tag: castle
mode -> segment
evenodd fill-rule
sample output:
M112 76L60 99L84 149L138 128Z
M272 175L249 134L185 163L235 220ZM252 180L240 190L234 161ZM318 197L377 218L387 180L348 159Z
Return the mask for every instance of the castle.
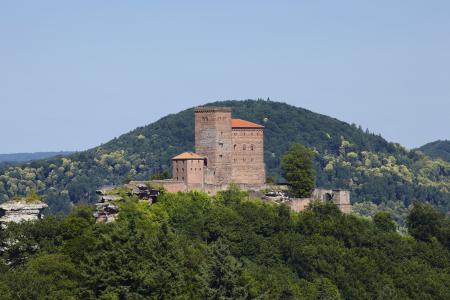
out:
M184 152L172 158L172 179L166 180L153 180L152 183L160 185L169 192L182 192L194 190L201 190L213 195L219 191L224 190L232 183L244 189L261 193L261 191L273 188L265 183L266 176L264 158L264 126L244 120L231 118L232 109L227 107L196 107L195 112L195 152ZM350 192L346 190L340 190L314 189L310 198L297 199L281 196L294 211L302 211L311 201L318 199L325 202L332 201L344 212L351 212L350 197ZM143 182L132 182L128 186L135 189L140 186L145 186ZM271 200L281 197L277 196Z
M200 107L195 109L195 145L196 153L183 153L173 158L173 179L185 181L187 185L207 184L224 185L233 182L238 184L261 185L265 183L265 173L263 140L264 126L240 119L231 119L231 108L221 107Z
M212 192L222 189L232 183L245 187L262 187L265 183L264 144L264 126L244 120L231 118L231 108L225 107L197 107L195 111L195 152L185 152L172 158L172 180L154 181L161 184L169 191L183 191L196 189Z

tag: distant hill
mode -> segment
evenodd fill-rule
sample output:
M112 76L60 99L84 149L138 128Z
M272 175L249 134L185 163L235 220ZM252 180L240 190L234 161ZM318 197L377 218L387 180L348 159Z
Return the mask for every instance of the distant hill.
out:
M442 159L448 162L450 162L450 140L439 140L426 144L419 148L418 149L427 155L433 158L438 159Z
M3 162L28 162L26 161L45 159L57 156L66 156L71 154L74 152L63 151L59 151L61 152L46 152L24 153L20 153L4 154L0 154L0 163Z
M224 101L207 104L233 107L233 117L240 118L265 125L265 158L268 175L281 180L279 166L281 156L292 143L301 143L316 150L317 186L332 188L346 188L352 191L352 201L371 201L377 204L396 200L408 205L414 200L427 201L445 210L450 207L450 163L439 160L434 160L418 151L409 151L398 144L388 142L380 136L363 130L355 125L351 125L333 118L283 103L261 100L248 100L244 101ZM170 169L171 157L182 152L194 150L194 113L192 108L165 117L144 127L140 127L101 146L61 158L53 158L25 163L12 167L0 167L0 202L6 200L16 194L24 194L31 188L35 188L46 197L55 212L71 203L96 201L95 189L103 185L120 184L131 179L143 180L148 179L154 174Z

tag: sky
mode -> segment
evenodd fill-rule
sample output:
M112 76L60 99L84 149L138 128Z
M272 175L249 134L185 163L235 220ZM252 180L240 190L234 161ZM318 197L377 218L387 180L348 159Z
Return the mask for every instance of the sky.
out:
M133 129L153 122L166 115L191 107L218 100L268 98L301 107L367 128L391 141L413 148L438 139L450 139L450 1L391 1L345 1L241 1L119 1L109 0L45 1L0 0L0 153L71 150L83 150L96 146Z

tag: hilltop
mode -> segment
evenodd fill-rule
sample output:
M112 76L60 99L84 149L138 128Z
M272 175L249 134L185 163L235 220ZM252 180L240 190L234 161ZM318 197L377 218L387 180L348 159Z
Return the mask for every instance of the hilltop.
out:
M228 106L233 108L233 117L247 120L265 125L265 159L268 175L281 181L279 169L280 158L291 143L301 143L316 150L317 186L329 188L351 188L353 201L371 201L378 204L396 200L408 205L415 200L428 201L446 211L450 206L450 163L439 160L434 160L418 151L409 151L400 145L388 142L380 136L336 119L283 103L261 100L213 102L206 105ZM119 184L132 179L143 180L170 169L170 158L185 151L194 151L194 126L193 109L188 109L176 114L172 114L144 127L140 127L101 146L85 151L62 157L24 163L17 166L0 168L0 203L17 194L26 194L29 189L33 188L46 197L52 211L67 210L69 202L93 202L96 198L94 190L102 185Z
M5 162L25 162L33 160L45 159L57 156L65 156L69 155L74 152L64 151L61 151L57 152L45 152L23 153L0 154L0 163Z
M424 145L417 149L421 151L432 158L446 160L444 161L450 162L450 141L448 140L439 140Z

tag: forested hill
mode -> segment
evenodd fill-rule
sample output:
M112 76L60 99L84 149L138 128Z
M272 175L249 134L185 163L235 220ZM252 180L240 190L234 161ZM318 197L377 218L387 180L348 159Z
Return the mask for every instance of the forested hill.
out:
M376 203L398 200L408 205L414 200L427 201L446 210L450 204L450 164L441 160L434 160L417 151L409 151L397 144L389 143L378 135L372 134L359 127L319 114L283 103L260 100L212 102L208 105L229 106L233 108L233 116L265 125L265 158L269 176L279 177L279 159L291 143L302 143L317 150L317 186L352 189L352 201L372 201ZM46 197L53 211L68 209L69 201L76 203L93 201L96 197L93 191L101 185L118 184L131 179L148 179L152 174L170 170L170 158L181 152L194 150L194 118L193 109L189 109L176 114L169 115L147 126L138 128L103 145L90 150L73 154L67 157L32 162L13 167L0 168L0 201L4 201L16 194L24 194L31 188L35 188Z
M28 161L41 159L45 159L57 156L66 156L74 152L61 151L59 152L45 152L23 153L1 154L0 155L0 163L3 162L24 162Z
M433 158L438 159L442 159L448 162L450 162L450 141L448 140L439 140L426 144L419 148L418 149L427 155Z

